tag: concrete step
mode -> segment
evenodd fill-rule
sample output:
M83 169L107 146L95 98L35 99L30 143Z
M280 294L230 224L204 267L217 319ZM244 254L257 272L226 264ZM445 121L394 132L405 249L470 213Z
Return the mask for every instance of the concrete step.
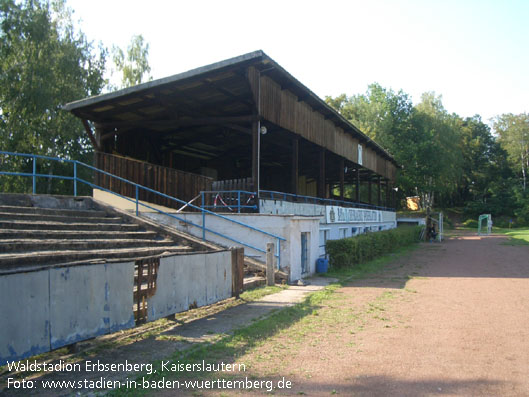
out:
M258 287L266 284L266 280L265 277L257 276L254 275L250 276L245 276L243 282L243 290L246 290Z
M10 268L17 268L25 266L31 266L48 264L59 265L63 263L78 261L105 261L105 259L114 259L132 260L136 258L160 255L166 253L192 252L192 248L188 246L176 245L170 245L159 247L148 247L113 249L101 249L82 251L69 250L48 252L44 251L29 252L23 253L14 253L0 254L0 270L6 270Z
M85 217L80 215L76 215L72 210L72 214L66 215L43 214L33 213L22 213L0 212L0 221L5 220L16 221L14 220L28 221L51 222L74 223L82 222L85 223L123 223L122 219L118 217L93 217L95 216Z
M33 252L71 250L86 250L103 249L120 248L143 247L147 247L168 246L176 243L167 239L122 239L117 235L112 239L72 239L68 240L52 239L40 240L42 239L10 239L0 240L0 253L20 253Z
M117 234L116 231L86 230L82 231L74 230L40 230L18 229L0 229L0 240L5 239L37 239L41 240L52 239L82 239L86 238L91 239L111 239L115 238L128 239L155 239L158 235L155 231L121 231Z
M264 274L266 274L266 264L256 259L245 256L244 261L245 268L249 271ZM286 272L275 269L275 281L279 282L288 280L288 275Z
M88 230L99 231L136 231L140 230L140 226L136 224L108 223L94 223L78 222L65 223L65 222L45 222L36 221L0 220L0 229L51 230L51 231L60 230L73 230L84 231Z
M85 218L88 217L106 217L107 215L105 211L99 210L84 210L64 209L44 208L36 207L20 206L0 205L0 212L4 213L33 214L52 215L73 216L77 216Z

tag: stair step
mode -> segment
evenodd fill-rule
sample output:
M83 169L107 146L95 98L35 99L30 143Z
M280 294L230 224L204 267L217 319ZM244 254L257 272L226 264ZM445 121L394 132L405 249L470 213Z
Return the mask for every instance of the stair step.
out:
M74 222L70 223L49 221L51 222L23 221L18 221L0 220L0 229L19 229L42 230L89 230L112 231L130 231L139 230L140 226L138 224L106 223L94 223Z
M43 239L42 241L49 239L82 239L86 238L111 239L118 237L124 239L133 239L137 238L146 239L154 239L159 235L153 231L121 231L119 234L114 231L87 230L83 231L75 230L40 230L18 229L0 229L0 239Z
M37 207L15 206L4 205L0 205L0 212L4 213L31 214L56 215L72 216L87 217L104 217L107 215L105 211L99 210L88 210L66 209L43 208Z
M38 252L56 250L87 250L117 248L146 247L168 246L175 243L170 240L164 239L157 240L151 239L123 239L116 235L114 239L72 239L68 240L54 239L48 239L44 240L36 239L16 239L0 240L0 253L25 253L29 251Z
M75 261L103 261L106 259L121 259L128 260L140 257L153 256L162 254L165 252L175 253L192 251L192 247L179 245L171 245L173 246L151 247L144 247L113 249L99 249L87 251L80 251L70 250L50 252L35 252L0 254L0 270L5 270L9 268L31 265L51 264L55 265Z
M245 268L251 271L260 272L266 274L266 264L256 259L245 256L244 261ZM288 280L288 275L285 271L275 269L275 277L276 281Z
M73 214L65 215L44 214L30 213L20 213L0 212L0 221L5 221L3 220L12 221L18 220L25 221L52 222L73 223L77 223L81 222L86 223L123 223L122 219L118 217L84 217L80 215Z

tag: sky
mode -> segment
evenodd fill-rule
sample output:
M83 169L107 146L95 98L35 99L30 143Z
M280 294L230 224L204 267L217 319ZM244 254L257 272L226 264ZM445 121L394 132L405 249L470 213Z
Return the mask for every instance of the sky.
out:
M349 96L365 93L369 84L376 82L388 89L402 90L411 96L414 104L420 103L421 93L432 91L441 96L445 109L465 117L480 114L485 122L500 114L529 112L529 0L441 0L437 1L421 0L320 0L215 1L197 0L66 0L74 12L73 17L89 40L103 43L108 49L115 45L125 49L133 35L141 34L150 45L149 60L152 76L157 79L261 49L321 98L345 93Z

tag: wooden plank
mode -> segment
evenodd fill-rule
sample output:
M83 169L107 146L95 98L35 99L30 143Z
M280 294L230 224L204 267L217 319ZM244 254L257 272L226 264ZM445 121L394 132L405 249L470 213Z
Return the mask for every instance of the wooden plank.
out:
M201 190L211 190L212 179L204 176L172 169L165 167L106 153L96 153L96 161L99 168L110 173L160 192L185 201L189 201L200 193ZM102 176L100 186L116 192L128 197L135 198L135 189L133 185L118 180L107 176ZM179 204L173 200L140 190L140 199L153 203L168 206L174 208L179 208Z

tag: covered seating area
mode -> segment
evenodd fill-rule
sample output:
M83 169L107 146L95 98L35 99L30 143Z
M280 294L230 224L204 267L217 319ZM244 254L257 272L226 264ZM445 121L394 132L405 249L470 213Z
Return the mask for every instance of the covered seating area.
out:
M237 199L239 207L244 204L249 210L257 209L260 197L289 201L318 200L320 204L359 206L374 208L395 208L393 187L398 166L391 155L344 118L263 52L258 51L132 87L67 104L63 108L80 118L96 152L95 167L167 194L188 201L202 195L202 206L216 206L215 198L230 199L229 207ZM98 182L109 189L130 196L133 192L123 191L125 187L110 180Z

